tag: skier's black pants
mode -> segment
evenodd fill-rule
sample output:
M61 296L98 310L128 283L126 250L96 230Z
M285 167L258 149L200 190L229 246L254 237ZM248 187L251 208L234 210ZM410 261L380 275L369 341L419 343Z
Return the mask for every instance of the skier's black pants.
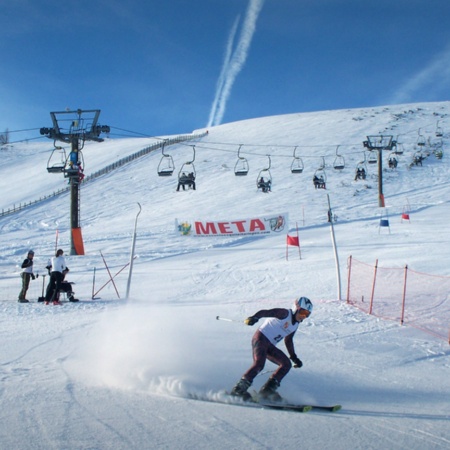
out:
M292 366L290 361L286 354L279 349L274 345L258 330L254 334L252 341L253 357L253 364L242 377L251 382L263 369L267 359L275 364L279 366L275 371L271 377L276 379L279 383L287 374Z
M51 273L49 283L47 287L45 299L47 301L52 301L56 299L57 299L57 294L61 289L61 284L63 280L63 274L60 272L54 271L52 272Z

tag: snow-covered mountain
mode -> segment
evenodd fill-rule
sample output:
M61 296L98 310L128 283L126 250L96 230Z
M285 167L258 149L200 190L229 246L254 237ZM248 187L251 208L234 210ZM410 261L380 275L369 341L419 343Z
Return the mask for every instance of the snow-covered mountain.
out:
M363 314L345 303L347 256L389 267L409 267L429 274L450 276L448 231L450 190L450 168L446 154L450 133L450 102L442 102L266 117L212 127L204 138L165 148L175 161L174 177L159 177L156 170L163 156L159 151L135 160L104 176L81 185L81 222L86 256L66 256L79 303L55 307L35 302L41 294L47 259L53 254L58 229L58 246L70 252L70 201L68 193L40 202L17 213L0 217L2 250L0 260L1 306L2 442L5 448L137 449L148 448L343 448L447 448L450 442L448 393L449 344L416 329ZM341 403L344 410L335 414L311 413L303 415L186 400L188 393L205 395L232 387L251 362L250 340L254 329L238 323L215 320L218 315L240 321L262 308L288 307L299 294L311 298L315 306L313 316L300 326L294 342L305 367L289 372L279 392L294 402ZM46 168L53 146L51 142L17 143L2 149L1 176L2 210L40 198L68 185L63 175L48 174ZM285 235L209 237L183 236L175 230L175 220L227 221L289 213L289 233L299 228L302 260L293 247L286 262ZM87 143L83 151L86 175L153 143L154 139L107 139L102 143ZM387 208L378 208L378 170L362 142L375 135L392 135L397 144L397 169L388 168L389 151L383 151L383 190ZM35 250L35 271L42 275L29 288L30 305L16 303L20 288L19 267L29 248ZM195 156L196 190L176 191L178 171ZM338 300L336 272L327 214L330 199L339 254L343 301ZM133 232L139 202L142 210L137 223L136 253L129 302L124 302ZM234 176L238 153L250 164L248 176ZM259 175L272 177L272 192L265 194L256 188ZM318 172L325 174L327 190L315 189L311 178ZM355 170L362 164L367 170L367 179L355 181ZM380 216L390 218L390 233L380 229ZM422 166L410 165L418 151L425 157ZM301 160L304 172L291 174L291 166ZM262 373L254 382L257 390L270 373ZM400 215L407 207L411 221L400 221ZM116 283L110 283L105 261ZM344 163L344 169L335 169L336 162ZM269 362L264 370L274 370ZM442 148L443 158L435 157Z

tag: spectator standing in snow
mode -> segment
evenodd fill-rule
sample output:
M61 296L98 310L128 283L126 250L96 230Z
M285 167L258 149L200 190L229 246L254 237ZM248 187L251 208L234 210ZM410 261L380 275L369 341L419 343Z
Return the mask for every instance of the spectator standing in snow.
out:
M307 297L301 297L294 302L293 310L280 308L259 311L254 315L246 319L244 323L251 326L258 322L262 317L266 319L255 333L252 339L253 359L253 365L247 370L239 381L232 389L231 395L243 398L245 400L251 400L251 396L247 391L254 379L263 369L267 359L279 366L260 390L259 395L263 398L272 401L281 401L281 397L276 391L282 380L291 369L291 360L295 368L300 368L303 364L296 354L293 342L293 337L300 323L312 313L313 305ZM290 358L276 346L283 339Z
M54 305L60 305L57 295L61 289L61 284L64 278L64 271L68 271L62 249L58 249L55 255L55 257L51 258L51 262L47 267L49 271L51 270L49 283L47 287L45 298L45 304L49 304L51 300Z
M18 298L18 302L23 303L30 303L26 298L26 294L29 287L30 281L32 279L34 280L36 277L33 272L33 265L34 251L29 249L27 256L20 267L24 270L21 272L22 284L22 288L19 294Z

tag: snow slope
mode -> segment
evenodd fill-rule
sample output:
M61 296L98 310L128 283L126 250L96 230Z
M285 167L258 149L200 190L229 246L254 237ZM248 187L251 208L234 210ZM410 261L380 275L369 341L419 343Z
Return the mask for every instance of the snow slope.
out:
M445 102L268 117L217 126L195 145L196 191L176 192L176 177L161 178L155 173L162 154L151 154L84 185L81 192L81 218L86 256L66 256L79 303L52 307L35 302L42 289L42 276L32 283L29 293L31 304L18 304L16 300L20 288L19 267L29 247L36 251L35 270L44 275L46 262L55 249L55 232L59 230L59 245L69 253L69 194L65 194L0 219L1 258L0 338L1 413L0 438L3 448L32 449L242 449L312 448L331 449L445 449L450 447L449 344L413 328L367 315L345 304L347 256L389 267L408 267L431 274L450 276L448 231L450 190L450 167L445 150L449 140L450 102ZM231 388L250 364L252 328L236 323L216 320L216 315L241 321L261 308L288 307L299 294L313 299L315 313L301 325L294 341L304 367L292 370L281 384L280 393L294 402L341 403L344 409L336 414L279 412L189 400L188 393L206 396ZM45 173L51 146L48 142L20 144L1 150L0 181L3 209L38 198L66 185L62 176ZM286 262L284 237L199 238L179 236L175 231L175 219L227 220L289 212L291 234L299 226L302 260L293 247ZM376 134L391 134L406 147L397 169L382 172L391 233L379 228L377 170L370 165L367 181L354 181L355 166L364 158L363 140ZM142 139L107 140L87 145L83 152L88 174L152 143ZM108 280L101 251L113 276L128 263L138 202L143 207L138 222L136 248L130 301L119 300L112 282L96 293ZM444 159L438 161L432 153L421 167L409 167L419 134L429 138L432 150L438 141L434 134L438 120L443 128ZM343 287L340 302L327 213L328 193L336 219L335 228ZM193 156L192 142L166 148L175 159L176 171ZM270 157L273 191L267 195L256 190L257 174L267 166ZM248 177L235 177L233 171L239 147L251 166ZM327 190L314 190L311 176L325 162ZM304 173L294 175L289 172L295 146L304 163ZM126 295L127 268L114 278L121 299ZM258 390L274 368L269 362L252 387ZM345 168L339 172L332 168L337 154L345 156ZM406 205L410 209L411 222L399 220Z

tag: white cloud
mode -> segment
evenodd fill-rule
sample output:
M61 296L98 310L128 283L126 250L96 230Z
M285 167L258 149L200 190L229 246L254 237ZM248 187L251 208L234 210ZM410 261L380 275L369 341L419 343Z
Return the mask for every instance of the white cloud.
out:
M450 44L444 50L435 56L429 64L403 84L399 90L394 94L389 103L396 104L412 102L417 100L417 95L426 89L429 95L442 90L442 86L445 85L448 90L449 80L450 82Z

